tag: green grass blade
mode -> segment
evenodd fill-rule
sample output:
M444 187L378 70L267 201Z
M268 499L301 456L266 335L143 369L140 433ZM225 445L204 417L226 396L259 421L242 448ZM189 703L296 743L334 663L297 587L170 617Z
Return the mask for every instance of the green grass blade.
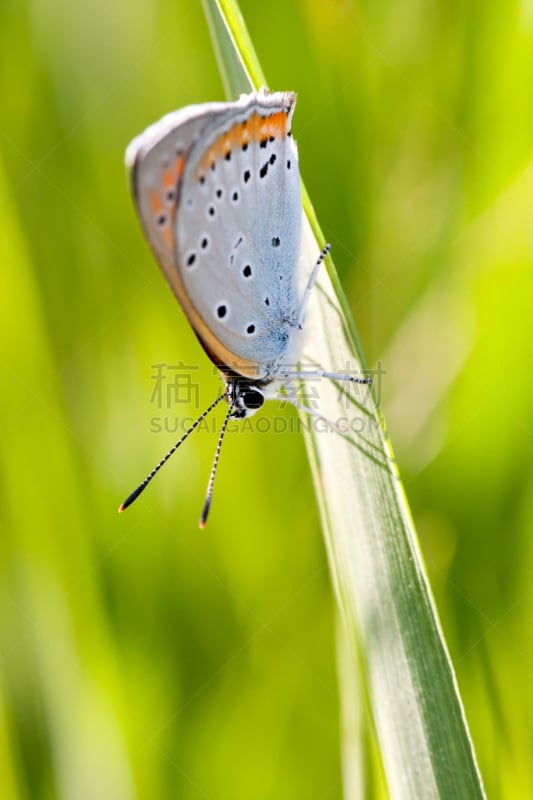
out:
M204 9L210 30L213 44L227 96L234 99L241 93L247 92L266 84L264 76L250 38L246 28L238 5L230 0L203 0Z
M344 734L343 748L346 796L361 797L381 780L381 769L362 730L361 708L368 707L371 715L365 730L374 730L388 792L393 798L480 798L484 794L456 682L423 566L412 521L376 400L382 376L377 374L373 400L364 386L352 392L323 380L320 385L320 411L331 420L345 419L352 428L344 435L311 427L306 438L321 515L332 575L340 610L344 643L340 648L341 699ZM329 370L359 370L365 363L347 305L331 261L313 294L307 325L313 332L305 356ZM229 0L203 0L230 98L265 82L236 3ZM308 222L304 225L302 258L308 270L325 242L305 192L304 205ZM297 89L289 84L275 89Z

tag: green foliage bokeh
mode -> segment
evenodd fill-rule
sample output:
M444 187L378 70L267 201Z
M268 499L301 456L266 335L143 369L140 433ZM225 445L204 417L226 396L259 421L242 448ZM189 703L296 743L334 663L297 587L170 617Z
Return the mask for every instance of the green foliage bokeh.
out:
M224 97L200 4L194 1L72 4L64 0L6 1L0 5L0 257L2 350L0 556L0 796L4 798L335 798L341 795L333 601L311 482L294 411L264 410L264 429L232 433L225 443L210 522L202 534L196 529L222 411L183 447L134 507L119 517L115 508L176 439L176 420L194 416L213 399L220 385L167 287L142 237L125 176L123 153L130 138L171 109ZM533 701L528 690L532 571L531 366L533 143L533 11L529 2L354 2L346 0L257 4L247 0L240 5L271 87L299 92L294 124L304 179L328 239L370 364L384 364L383 409L413 511L489 797L516 798L530 795ZM199 401L161 409L152 397L154 364L194 365Z

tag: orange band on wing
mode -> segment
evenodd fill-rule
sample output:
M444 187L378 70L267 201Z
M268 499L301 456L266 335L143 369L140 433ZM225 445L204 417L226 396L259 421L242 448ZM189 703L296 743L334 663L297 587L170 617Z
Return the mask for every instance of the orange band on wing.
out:
M171 226L167 224L161 231L166 243L169 248L172 248L174 243L174 239L172 231Z
M218 159L226 156L234 146L241 146L256 141L260 142L271 137L278 138L286 135L288 128L288 112L283 110L264 117L256 112L252 113L248 119L241 122L236 122L211 145L204 154L200 163L197 173L198 179L214 165Z
M150 204L155 218L154 223L159 230L164 239L167 246L172 249L174 240L171 223L174 218L175 212L175 200L171 207L167 213L162 200L157 192L154 189L150 194Z
M175 189L178 182L183 172L185 164L185 157L181 155L177 157L172 165L166 167L163 172L162 179L164 189L167 191Z
M166 168L163 173L163 185L166 190L170 190L174 188L176 181L174 173L170 168Z
M162 201L158 193L153 189L150 194L150 203L154 214L157 215L161 214L163 212L164 208Z
M181 155L176 158L174 165L174 179L176 182L180 179L184 169L185 163L185 155Z

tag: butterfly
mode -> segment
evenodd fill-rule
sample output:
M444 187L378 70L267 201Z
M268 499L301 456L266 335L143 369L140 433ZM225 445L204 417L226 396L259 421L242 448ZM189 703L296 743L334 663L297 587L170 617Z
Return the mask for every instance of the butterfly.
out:
M119 508L123 512L142 492L174 452L224 398L229 405L220 433L200 521L203 529L208 516L222 443L230 419L243 419L257 412L267 399L283 397L307 412L287 386L290 380L320 377L370 384L370 379L320 370L303 371L295 368L301 352L306 308L320 267L330 248L327 244L319 255L302 293L298 265L303 211L297 148L292 135L292 118L297 96L292 92L271 92L264 88L234 101L193 105L167 115L129 143L126 154L137 211L148 242L172 290L207 355L224 376L225 392L215 399Z

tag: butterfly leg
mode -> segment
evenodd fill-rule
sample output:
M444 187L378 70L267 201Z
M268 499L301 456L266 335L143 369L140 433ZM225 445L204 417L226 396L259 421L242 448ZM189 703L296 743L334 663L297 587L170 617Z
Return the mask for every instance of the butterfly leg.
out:
M372 377L361 377L349 375L344 373L330 372L319 369L314 370L302 371L280 371L277 375L277 377L282 378L301 380L312 378L324 378L335 381L345 381L353 383L371 385L372 381Z
M301 303L298 316L298 327L302 330L305 313L311 292L318 276L319 269L321 265L331 248L331 244L326 244L319 256L310 275Z

